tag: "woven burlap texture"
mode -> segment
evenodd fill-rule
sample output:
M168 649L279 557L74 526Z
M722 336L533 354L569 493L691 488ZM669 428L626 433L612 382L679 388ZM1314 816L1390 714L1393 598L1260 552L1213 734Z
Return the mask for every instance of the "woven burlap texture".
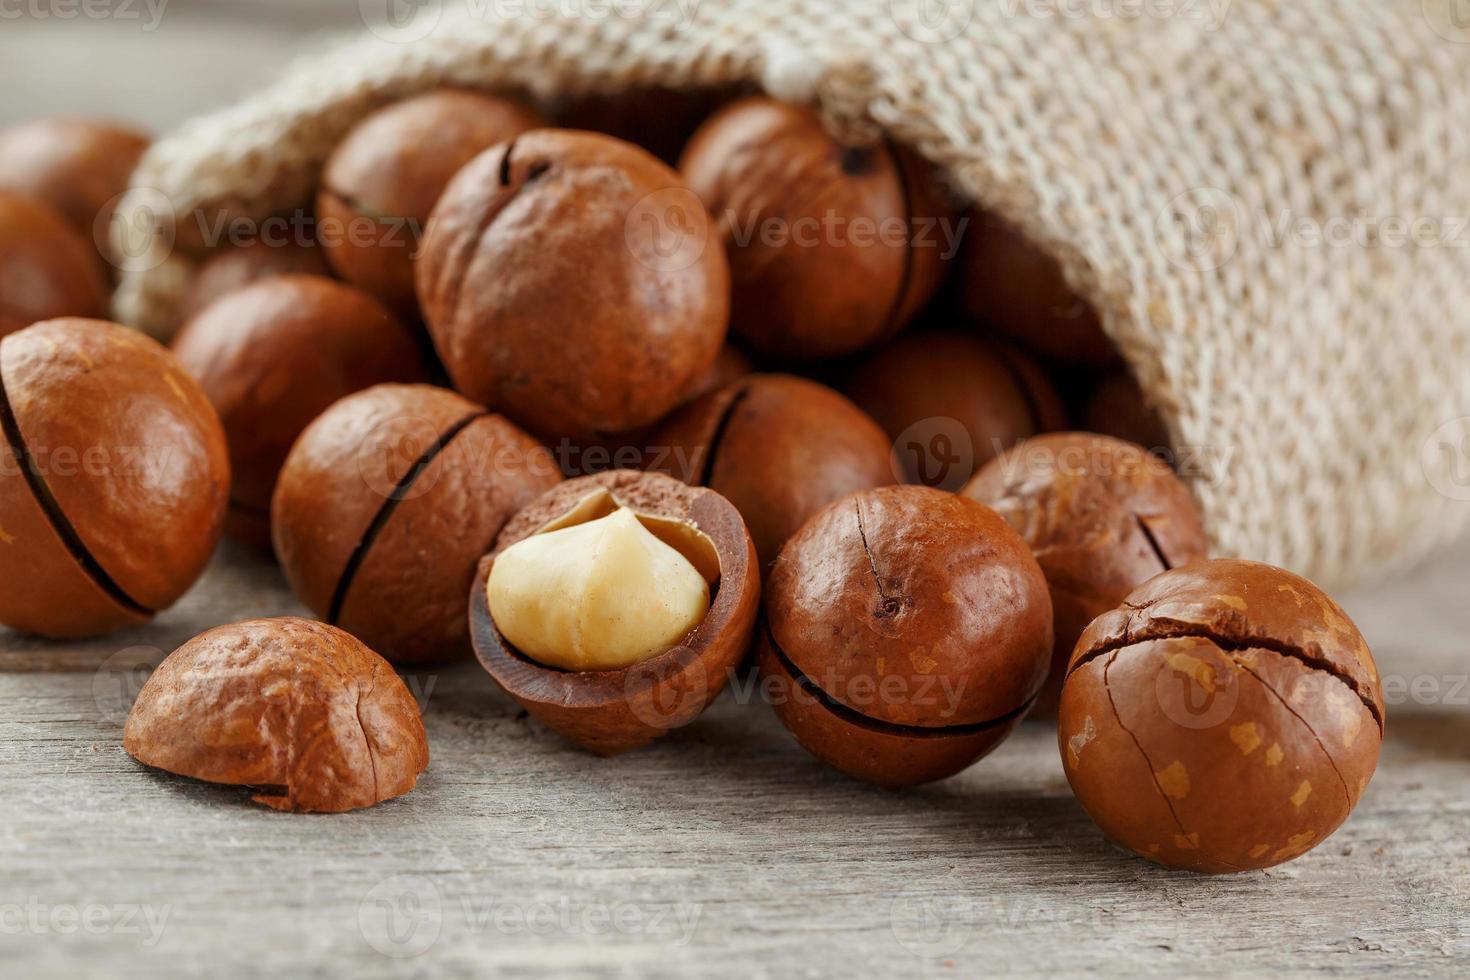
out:
M1115 0L651 0L643 6L566 2L425 9L436 17L312 55L267 91L161 139L144 160L122 212L125 228L149 221L162 194L180 214L202 206L256 219L309 203L324 159L350 125L383 101L447 83L519 92L535 98L656 86L711 87L746 84L820 107L835 128L857 136L880 131L940 164L957 192L1012 221L1062 261L1072 285L1093 303L1168 426L1220 552L1282 564L1334 587L1392 570L1420 557L1470 523L1466 473L1470 407L1470 231L1470 30L1454 26L1455 0L1184 0L1139 4ZM118 316L147 330L166 325L191 269L178 253L134 263L119 292ZM1415 224L1415 242L1388 242L1387 218Z

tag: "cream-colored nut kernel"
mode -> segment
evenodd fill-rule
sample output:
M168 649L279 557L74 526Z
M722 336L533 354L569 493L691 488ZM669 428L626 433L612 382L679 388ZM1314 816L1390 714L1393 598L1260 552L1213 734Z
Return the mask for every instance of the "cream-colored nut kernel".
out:
M527 657L548 666L577 671L618 670L650 658L681 642L704 618L710 606L710 585L687 558L648 530L633 511L623 507L602 518L533 535L508 548L495 558L487 583L488 609L497 629L508 642Z

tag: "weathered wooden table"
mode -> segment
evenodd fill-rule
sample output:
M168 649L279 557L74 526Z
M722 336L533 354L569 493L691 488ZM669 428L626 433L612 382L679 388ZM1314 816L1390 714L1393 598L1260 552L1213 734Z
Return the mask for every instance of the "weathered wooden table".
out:
M740 704L728 692L708 715L654 747L610 762L579 753L521 714L473 664L407 678L424 703L433 763L414 793L371 810L340 816L286 816L247 802L246 793L159 774L138 766L120 748L121 721L148 665L198 631L221 622L300 611L270 563L226 547L198 588L154 624L91 643L55 645L0 632L0 973L8 977L191 974L282 976L492 972L556 976L770 975L1061 974L1097 967L1172 974L1220 970L1374 974L1390 969L1465 975L1470 948L1470 541L1430 568L1345 602L1377 651L1390 695L1389 736L1378 775L1348 825L1305 859L1271 871L1211 879L1160 870L1110 847L1070 796L1049 727L1031 721L993 756L954 780L906 794L867 788L824 769L792 742L763 703Z

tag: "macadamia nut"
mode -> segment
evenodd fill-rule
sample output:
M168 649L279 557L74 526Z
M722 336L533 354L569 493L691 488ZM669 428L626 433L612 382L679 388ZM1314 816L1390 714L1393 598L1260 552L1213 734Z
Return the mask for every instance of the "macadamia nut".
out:
M502 635L521 652L543 664L569 670L614 670L633 665L674 646L703 620L709 608L709 584L686 557L651 533L631 509L621 508L602 519L533 535L507 549L494 564L487 583L490 612Z
M1349 816L1375 771L1383 733L1384 704L1378 671L1365 640L1343 609L1309 581L1268 565L1236 559L1189 564L1152 579L1088 627L1077 644L1062 692L1057 735L1066 775L1080 803L1111 839L1155 863L1208 874L1266 868L1298 857L1321 843Z

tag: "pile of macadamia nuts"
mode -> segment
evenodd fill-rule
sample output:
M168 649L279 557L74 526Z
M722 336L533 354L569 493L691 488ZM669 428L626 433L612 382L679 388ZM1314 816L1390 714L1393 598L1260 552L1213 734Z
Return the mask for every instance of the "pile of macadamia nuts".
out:
M126 750L148 766L250 790L277 809L339 812L406 794L429 762L421 713L393 668L474 657L502 689L549 729L602 756L638 748L697 718L741 670L755 669L774 714L815 758L857 779L896 788L947 778L975 764L1030 716L1055 723L1063 768L1081 804L1113 841L1165 866L1219 873L1267 867L1310 851L1347 818L1375 769L1385 713L1373 658L1347 614L1311 583L1279 568L1209 557L1209 539L1190 490L1171 464L1168 435L1089 305L1069 289L1059 265L999 219L961 207L938 171L904 146L842 144L813 110L763 97L644 92L623 102L533 106L512 98L447 88L402 99L359 120L324 164L315 200L274 226L295 234L204 240L205 219L177 236L198 262L170 350L107 321L106 214L147 141L113 126L48 120L0 133L0 415L9 463L0 477L0 622L47 637L83 636L141 623L170 605L198 578L222 533L274 558L311 616L220 625L177 649L144 686L125 729Z

